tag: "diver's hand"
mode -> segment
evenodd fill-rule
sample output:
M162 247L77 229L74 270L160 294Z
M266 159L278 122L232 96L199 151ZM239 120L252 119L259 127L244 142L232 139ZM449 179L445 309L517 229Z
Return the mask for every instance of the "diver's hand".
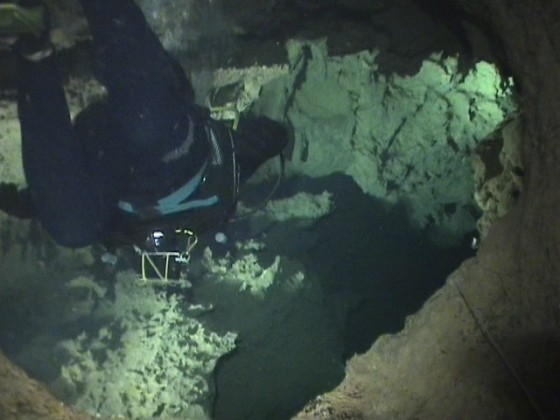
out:
M10 183L0 183L0 210L12 216L23 219L29 219L36 216L36 210L29 192L27 189L19 190L16 184Z
M13 50L14 46L17 42L19 38L19 36L15 35L0 35L0 51L9 51Z

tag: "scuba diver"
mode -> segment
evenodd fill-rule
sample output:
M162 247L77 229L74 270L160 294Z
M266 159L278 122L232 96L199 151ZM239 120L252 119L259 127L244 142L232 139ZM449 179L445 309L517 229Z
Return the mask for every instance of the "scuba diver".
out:
M281 154L287 143L287 131L283 125L265 117L249 117L241 119L237 131L212 119L208 111L195 104L193 89L180 65L167 53L133 0L80 0L93 38L93 50L96 61L95 75L107 90L106 98L93 104L80 113L72 124L54 49L49 39L49 21L47 7L39 0L20 0L8 3L0 1L0 39L16 53L18 113L21 127L23 164L28 187L19 191L13 184L2 184L0 188L0 209L17 217L37 218L52 238L63 247L79 247L108 241L115 237L126 237L132 242L143 241L156 227L159 236L187 228L196 232L223 227L235 209L239 187L265 161Z

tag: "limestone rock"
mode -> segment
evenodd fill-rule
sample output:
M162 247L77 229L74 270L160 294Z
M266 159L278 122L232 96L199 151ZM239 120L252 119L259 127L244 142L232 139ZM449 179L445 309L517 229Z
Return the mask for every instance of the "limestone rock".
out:
M65 420L85 420L90 417L80 414L69 408L55 398L47 391L43 385L31 378L19 368L14 365L0 351L0 418L7 420L16 420L24 418L33 418L37 419L46 418Z
M524 171L520 156L521 138L521 122L516 119L507 122L498 128L492 135L477 146L473 163L475 170L475 199L483 214L477 222L477 226L482 238L486 237L493 221L498 218L503 216L514 206L523 190L523 179Z

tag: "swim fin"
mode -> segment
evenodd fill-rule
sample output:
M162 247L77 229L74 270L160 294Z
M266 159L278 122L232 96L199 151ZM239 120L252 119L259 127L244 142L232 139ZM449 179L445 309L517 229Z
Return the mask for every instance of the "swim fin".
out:
M14 3L0 3L0 36L5 35L22 35L29 34L39 38L43 34L46 29L45 7L41 5L30 7L24 7Z

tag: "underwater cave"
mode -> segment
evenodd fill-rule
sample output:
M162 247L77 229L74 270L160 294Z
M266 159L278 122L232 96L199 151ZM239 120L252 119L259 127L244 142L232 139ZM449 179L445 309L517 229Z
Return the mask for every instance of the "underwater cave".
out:
M140 259L129 246L115 249L99 245L73 250L55 245L37 221L18 220L0 211L0 351L0 418L149 418L212 419L363 418L555 418L558 414L558 327L560 226L557 220L560 197L552 181L559 174L556 120L560 71L556 51L560 36L553 23L560 9L554 0L523 0L516 3L491 0L336 0L324 1L302 0L136 0L163 45L182 65L200 105L213 108L213 117L227 120L238 113L265 115L288 126L291 141L282 159L271 159L242 188L236 214L225 228L198 233L186 267L186 282L142 281ZM51 34L66 81L66 92L72 117L106 94L96 75L90 33L76 0L45 1L51 13ZM25 186L15 94L13 54L0 49L0 182Z

